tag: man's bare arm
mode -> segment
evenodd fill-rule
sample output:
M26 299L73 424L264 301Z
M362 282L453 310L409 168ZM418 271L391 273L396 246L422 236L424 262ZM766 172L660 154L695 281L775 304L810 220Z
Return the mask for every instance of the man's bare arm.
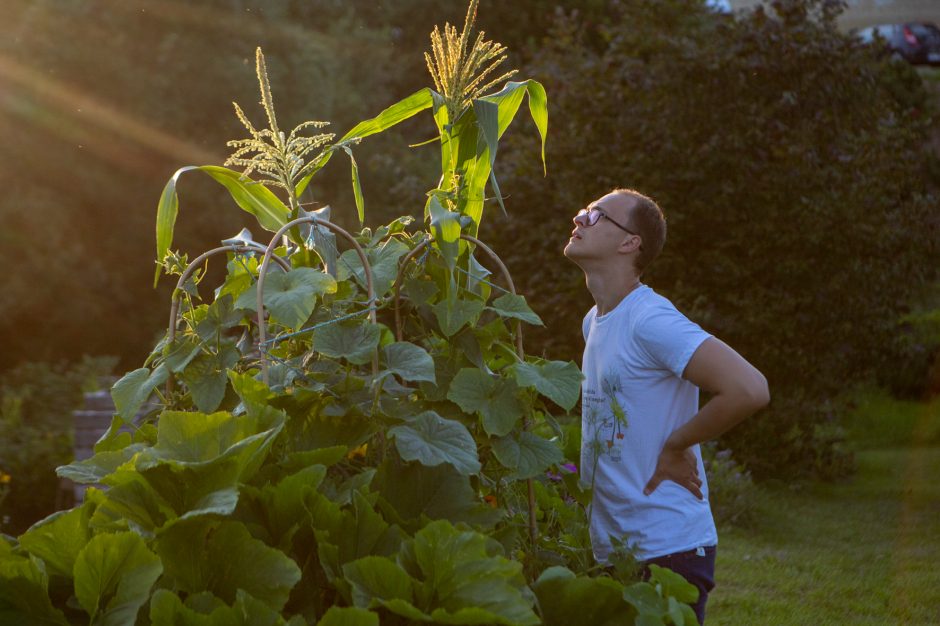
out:
M709 338L695 351L682 376L713 396L691 420L672 433L667 439L659 458L656 471L644 491L651 494L662 480L672 480L684 486L701 499L701 484L694 455L689 449L693 445L716 438L770 402L767 380L762 374L729 346L716 338Z

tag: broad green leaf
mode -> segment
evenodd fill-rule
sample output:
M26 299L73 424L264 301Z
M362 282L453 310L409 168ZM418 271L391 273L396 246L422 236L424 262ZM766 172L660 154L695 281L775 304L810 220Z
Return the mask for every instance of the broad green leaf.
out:
M131 531L111 534L100 534L92 538L79 553L74 564L75 595L81 605L89 615L92 623L117 626L136 623L137 611L150 597L150 589L164 571L159 557L148 549L143 539Z
M295 472L313 465L321 465L329 467L341 461L346 455L349 449L348 446L339 445L311 450L307 450L290 453L278 464L286 471L291 472Z
M276 611L257 599L242 591L238 592L234 606L228 606L220 599L208 593L190 595L185 603L173 593L165 589L160 589L153 594L150 605L150 618L152 626L283 626L287 623Z
M534 387L542 394L566 410L570 410L577 402L580 392L582 377L580 370L574 362L548 361L540 364L524 362L515 364L513 368L517 383L524 387Z
M388 558L376 556L369 556L350 562L343 566L343 573L352 586L352 599L355 606L363 608L372 608L379 605L384 601L399 599L409 602L413 602L413 579L397 564Z
M433 281L420 278L410 278L405 280L403 291L403 295L409 299L414 305L423 304L427 302L440 291Z
M329 293L335 293L337 288L336 281L331 276L314 268L300 267L287 272L271 272L266 275L264 285L264 305L270 312L273 319L292 329L298 329L309 318L315 307L318 296ZM256 290L244 292L236 302L237 307L253 310L257 309Z
M153 447L143 450L135 460L135 471L125 475L108 477L105 482L113 486L109 493L109 500L120 500L113 505L123 504L128 510L122 513L129 516L145 511L137 522L144 529L154 531L178 516L184 518L208 514L229 515L237 504L239 483L250 479L261 465L275 439L283 427L284 414L269 409L254 415L233 416L225 412L209 414L167 411L159 418L157 442Z
M189 389L193 402L200 411L210 413L218 408L224 397L228 380L226 371L216 355L205 353L200 355L190 363L180 377Z
M172 343L165 346L163 350L164 363L169 370L174 373L181 373L189 364L201 351L201 344L193 337L188 335L181 337L177 336Z
M544 325L541 319L529 308L524 297L519 295L511 294L506 294L494 300L491 308L504 317L515 318L534 325Z
M173 175L164 188L158 205L156 227L157 262L161 263L172 244L174 228L179 206L176 185L180 175L190 170L201 170L226 188L238 206L255 217L263 228L276 233L287 221L291 211L267 187L248 179L238 172L223 167L213 166L189 166L180 169ZM159 277L158 266L155 284Z
M488 374L476 368L463 368L456 375L450 385L447 398L456 403L464 411L470 413L478 413L482 416L484 428L489 435L502 436L510 433L522 415L522 408L516 398L516 387L510 382Z
M391 507L402 523L426 517L432 519L447 519L453 522L484 523L497 512L480 504L478 497L470 485L468 477L461 474L450 465L444 464L432 467L419 464L384 463L379 469L373 482L373 486ZM409 489L402 489L401 485L408 485Z
M445 419L432 411L424 411L408 424L394 427L388 431L389 436L395 438L397 449L404 460L417 461L424 465L433 466L448 462L461 473L467 475L477 473L480 469L476 445L471 435L464 425L457 421Z
M435 195L431 194L428 199L427 210L430 217L431 229L434 235L434 246L440 250L448 267L453 270L458 254L461 229L458 213L446 209Z
M537 597L541 615L545 626L569 626L573 624L590 624L600 626L632 626L637 614L622 598L622 585L612 579L604 577L577 577L568 569L558 566L547 568L532 586Z
M41 560L34 557L26 558L8 553L0 557L0 624L7 626L65 626L69 624L62 612L53 606L49 596L48 579Z
M99 530L123 530L122 525L129 524L141 534L149 537L155 530L176 519L179 514L154 488L145 478L143 474L129 467L123 467L101 480L111 487L104 494L90 522L90 526Z
M300 568L288 556L252 537L245 526L238 522L200 518L178 522L158 537L155 547L166 565L166 573L178 588L192 594L208 590L228 603L233 603L240 588L278 612L282 609L288 598L290 591L301 578Z
M119 415L114 415L107 431L98 439L93 448L95 453L99 453L109 451L118 451L130 445L133 441L133 436L125 427L127 424Z
M93 457L56 468L56 474L61 477L66 478L81 484L92 484L100 482L148 446L136 443L117 450L106 450L96 453Z
M233 296L227 294L219 297L209 306L204 317L196 324L195 333L205 342L218 341L222 332L238 324L244 316L244 312L235 308Z
M312 491L317 489L326 474L326 468L321 465L312 465L283 479L276 485L265 485L259 494L263 514L267 523L267 527L272 537L279 542L287 535L292 532L292 528L304 521L307 516L304 502L308 490Z
M20 545L33 555L41 559L55 572L71 578L76 558L81 550L91 538L92 534L89 528L89 520L96 506L92 503L87 502L81 506L67 511L57 512L31 526L19 539Z
M356 161L351 150L348 146L344 145L343 149L349 157L351 164L351 178L355 202L360 225L364 223L364 200L359 177L358 168Z
M208 414L179 411L164 411L158 421L158 440L152 451L154 458L184 464L203 464L225 455L239 454L256 441L268 439L277 433L282 426L277 418L270 418L271 422L264 418L255 418L248 416L235 416L225 411Z
M426 381L436 383L434 362L430 355L423 348L408 342L397 342L383 347L387 369L407 381Z
M260 262L259 256L254 254L238 254L230 253L232 257L227 264L227 274L224 282L217 290L215 295L216 299L229 295L236 299L243 293L250 290L256 281Z
M209 414L167 411L159 418L157 442L154 446L141 452L135 463L136 469L172 508L181 517L210 513L229 514L237 501L238 484L251 478L262 464L271 446L283 427L285 415L271 408L254 415L233 416L224 412ZM115 482L109 477L108 484Z
M364 250L373 275L373 287L376 297L380 297L388 292L397 276L401 257L409 252L408 245L396 238L391 238L377 246L368 248ZM338 280L344 280L353 274L356 278L358 283L365 289L367 283L361 260L356 250L351 249L343 252L339 259Z
M662 594L666 597L673 597L682 602L689 604L697 602L699 595L699 590L679 574L667 568L661 567L651 563L650 568L651 575L649 580L653 585L658 584L662 586Z
M399 528L390 526L361 492L353 491L351 501L351 507L340 507L337 501L321 493L307 493L305 503L319 543L323 544L319 552L322 566L331 579L342 575L341 569L344 564L369 555L387 556L395 552L401 543Z
M355 607L344 607L332 606L326 612L321 619L317 622L316 626L379 626L380 623L378 614L367 610Z
M431 89L424 88L382 111L379 115L373 118L360 122L344 135L339 142L343 142L357 138L363 138L383 131L431 107L433 103ZM300 197L306 189L315 171L298 182L295 188L296 197ZM321 159L318 169L324 165L330 158L332 151L328 151Z
M494 440L492 448L495 455L502 465L514 471L514 478L521 479L531 478L544 473L551 465L563 462L563 456L559 447L552 442L530 432L521 432L517 440L513 435Z
M265 406L274 395L269 387L250 373L241 373L231 370L227 372L230 381L235 392L246 406Z
M110 509L117 510L119 504L125 507L124 515L137 523L139 533L156 532L176 520L207 515L229 515L233 513L239 498L238 482L241 477L240 459L231 456L204 466L174 466L167 463L159 464L137 472L143 479L139 482L121 482L108 491L108 500L101 506L106 510ZM123 479L119 472L105 480L106 485ZM147 517L135 517L142 506L151 514ZM151 513L156 506L160 515Z
M638 582L624 588L622 594L623 599L632 606L633 606L640 615L652 615L657 617L662 616L665 612L667 603L662 596L658 593L653 585L647 582Z
M349 323L338 322L318 328L314 333L313 342L313 349L326 356L334 358L343 358L354 364L365 364L371 360L379 343L381 336L381 331L378 326L369 322Z
M168 377L166 365L162 364L152 371L147 368L140 368L128 373L115 383L111 390L111 395L118 414L127 421L132 421L140 407L149 397L155 388L166 381Z
M419 569L426 596L433 599L431 616L435 621L443 623L492 623L534 625L541 623L531 608L520 563L492 553L493 546L488 536L472 531L458 531L448 522L440 520L430 523L416 533L410 552L414 560L412 567ZM481 611L491 614L484 616Z
M431 307L443 334L447 337L451 337L465 325L471 322L482 312L485 307L484 303L478 300L446 299Z

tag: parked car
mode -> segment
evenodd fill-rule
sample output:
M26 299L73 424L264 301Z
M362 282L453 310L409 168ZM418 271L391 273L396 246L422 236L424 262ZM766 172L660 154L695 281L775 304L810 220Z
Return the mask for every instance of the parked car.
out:
M909 22L901 24L885 24L873 26L860 30L857 34L863 42L872 43L876 42L876 36L884 40L888 50L913 64L935 64L940 65L940 30L934 24L925 22Z

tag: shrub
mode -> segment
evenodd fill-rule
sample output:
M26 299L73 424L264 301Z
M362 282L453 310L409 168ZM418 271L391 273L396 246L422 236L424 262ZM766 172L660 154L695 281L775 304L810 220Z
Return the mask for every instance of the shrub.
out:
M709 500L715 521L719 526L734 525L747 525L753 522L756 517L760 494L751 477L750 473L734 460L730 449L719 450L715 441L702 446L702 454L708 480Z
M0 385L0 478L5 485L5 495L0 498L0 527L6 533L20 533L35 521L70 503L59 492L59 481L55 475L55 468L73 461L73 411L82 407L83 392L97 389L102 377L110 374L114 365L114 358L86 358L75 364L24 363L6 372Z

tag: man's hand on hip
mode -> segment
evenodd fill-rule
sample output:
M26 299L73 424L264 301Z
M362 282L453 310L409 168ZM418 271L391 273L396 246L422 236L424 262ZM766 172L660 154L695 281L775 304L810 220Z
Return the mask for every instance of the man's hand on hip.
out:
M670 480L686 488L699 499L704 499L701 490L702 481L699 476L697 458L689 448L672 448L667 443L658 458L656 470L644 490L644 495L650 495L659 485L664 480Z

